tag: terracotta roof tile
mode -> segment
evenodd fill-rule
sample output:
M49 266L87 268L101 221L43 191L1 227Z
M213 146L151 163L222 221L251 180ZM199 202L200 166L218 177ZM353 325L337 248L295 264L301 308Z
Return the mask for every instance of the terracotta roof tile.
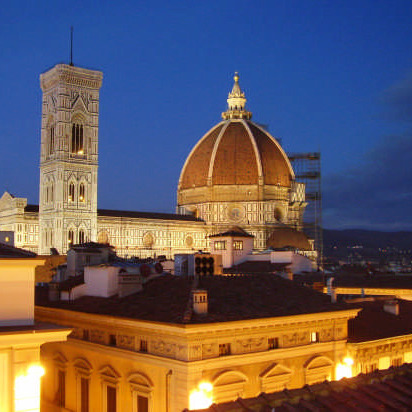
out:
M206 276L200 278L197 287L208 291L208 313L205 317L193 314L188 321L184 317L192 286L191 278L165 275L152 280L145 284L142 291L123 298L82 297L72 302L52 302L42 301L41 305L77 311L123 317L172 323L206 323L293 315L344 310L349 308L344 304L332 304L328 296L305 287L297 285L276 275L265 274L238 277L224 276Z
M218 404L214 404L209 408L197 412L217 412L230 411L234 412L291 411L400 411L412 411L412 391L408 388L412 387L412 364L405 364L400 367L377 371L367 375L360 375L356 377L333 382L327 382L293 390L287 390L270 394L262 393L258 397L245 399L239 398L235 401Z
M35 253L9 245L4 244L0 242L0 258L32 258L37 256Z
M348 321L348 342L361 342L380 339L397 336L412 334L412 301L398 300L399 310L399 315L395 315L385 312L383 308L386 299L381 298L370 301L352 303L352 306L364 309L355 318Z
M202 222L202 220L190 215L184 215L168 213L151 212L131 211L127 211L104 209L97 209L98 216L115 217L125 217L132 218L151 219L173 220L186 221L197 221ZM32 212L39 213L39 205L27 205L25 208L25 212Z
M102 209L98 209L97 212L98 216L113 217L124 217L131 218L150 219L173 220L184 221L203 222L202 220L191 215L185 215L166 213L151 212L129 211L125 211Z

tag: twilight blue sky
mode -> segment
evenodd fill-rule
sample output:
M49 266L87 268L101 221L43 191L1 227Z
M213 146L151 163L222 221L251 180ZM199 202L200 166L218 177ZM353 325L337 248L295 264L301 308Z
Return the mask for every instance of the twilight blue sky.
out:
M178 1L38 1L7 1L0 9L0 140L0 191L8 190L17 196L28 197L30 203L38 203L38 180L41 98L38 75L59 62L68 62L70 25L74 26L74 64L84 67L100 69L105 73L100 97L99 170L99 207L129 210L174 211L177 181L186 156L204 133L220 120L232 82L233 71L238 71L254 121L269 125L269 131L281 140L286 151L322 151L325 226L332 228L356 227L389 230L412 229L412 47L412 2L408 0L362 0Z

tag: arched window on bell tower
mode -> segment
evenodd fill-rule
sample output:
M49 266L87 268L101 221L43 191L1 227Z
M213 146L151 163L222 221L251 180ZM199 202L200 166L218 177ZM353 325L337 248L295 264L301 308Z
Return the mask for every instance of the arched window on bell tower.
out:
M85 201L85 185L82 183L80 183L79 188L79 202L80 202L84 203Z
M83 124L77 123L73 123L72 128L71 150L71 153L74 154L83 155L84 153L84 147L83 128Z
M82 228L79 232L79 242L80 244L85 243L85 233L83 229Z
M75 196L75 186L73 182L72 181L69 185L68 190L68 201L70 202L74 202Z
M54 125L51 125L49 129L49 137L48 154L49 156L53 154L55 150L55 129Z
M71 228L68 232L68 246L71 247L73 245L74 241L74 233L72 229Z

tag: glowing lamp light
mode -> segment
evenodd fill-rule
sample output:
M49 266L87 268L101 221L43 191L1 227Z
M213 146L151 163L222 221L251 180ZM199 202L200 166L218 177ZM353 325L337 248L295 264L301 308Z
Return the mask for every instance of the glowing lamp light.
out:
M212 393L213 389L213 385L208 382L201 382L196 389L191 392L189 398L189 407L191 410L202 409L207 408L212 405L213 401L213 395Z
M40 365L34 365L30 366L27 372L27 375L31 376L34 378L42 378L40 377L44 376L45 372L44 368Z
M83 149L79 150L78 150L77 154L81 155L85 154L84 153Z
M353 376L352 369L352 367L354 363L353 359L349 357L345 357L342 362L343 363L338 363L336 366L336 380L339 380L343 378L349 378Z
M14 410L17 412L26 412L24 411L36 412L40 411L40 378L44 375L45 371L41 365L37 364L33 364L28 368L26 373L19 375L15 378L14 392Z

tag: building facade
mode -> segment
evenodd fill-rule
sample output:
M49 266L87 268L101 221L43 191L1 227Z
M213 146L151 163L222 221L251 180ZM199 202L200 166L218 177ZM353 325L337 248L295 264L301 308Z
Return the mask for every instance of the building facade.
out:
M14 231L15 245L42 254L49 254L51 247L64 254L74 244L94 241L112 243L119 255L144 257L158 255L172 256L176 253L188 253L199 250L209 250L208 235L220 232L236 224L255 236L254 246L255 250L264 250L275 228L286 225L297 230L302 229L302 216L306 205L304 185L295 181L293 170L287 156L276 139L260 126L250 121L252 114L245 109L246 98L240 87L238 74L228 100L228 110L222 114L223 120L202 138L188 156L179 180L177 214L133 212L97 209L99 103L99 93L103 76L101 72L60 64L40 75L40 81L43 94L40 163L40 178L39 205L29 205L26 198L19 198L5 192L0 200L0 231Z
M42 358L49 373L44 376L44 410L92 410L109 412L122 411L154 412L179 411L192 407L191 396L203 381L213 386L212 400L216 403L256 396L260 393L295 388L336 378L336 367L346 356L347 322L357 314L359 310L331 304L328 297L271 275L259 277L260 286L256 284L254 277L242 278L207 277L199 281L202 289L193 289L192 281L184 277L173 277L169 275L150 280L141 292L123 298L83 297L71 302L52 302L36 307L36 317L44 321L52 321L74 329L66 344L48 344L42 348ZM200 314L196 311L196 303L190 296L197 292L204 295L208 308ZM242 293L242 299L235 304L237 294ZM261 294L263 289L268 291L266 296Z
M0 411L5 412L40 412L41 377L44 372L44 367L41 363L40 356L40 346L46 343L66 340L67 336L71 331L70 329L50 324L43 324L34 320L34 287L35 267L43 263L44 259L39 259L32 253L9 246L0 243Z

